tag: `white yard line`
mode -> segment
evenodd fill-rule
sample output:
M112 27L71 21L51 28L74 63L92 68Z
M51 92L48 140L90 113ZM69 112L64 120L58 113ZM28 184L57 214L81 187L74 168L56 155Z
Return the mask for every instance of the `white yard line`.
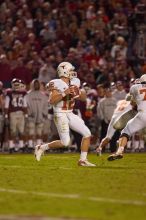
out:
M75 153L77 154L62 154L64 153L58 154L48 154L50 153L46 154L48 153L44 154L44 156L48 157L46 156L53 158L66 159L70 159L70 157L73 158L77 158L78 155L79 157L79 154ZM17 155L22 155L20 154L14 154L11 156L8 154L0 154L0 158L1 157L4 159L15 159L19 156ZM32 156L34 159L34 154L33 153L31 154L24 154L24 156Z
M35 167L33 166L28 166L14 165L10 165L0 164L0 168L18 168L22 169L20 168L27 169L35 169ZM68 170L72 170L77 168L69 167L57 167L53 166L53 167L48 166L47 169L52 169L50 170L54 169L53 170L59 169Z
M51 155L51 153L48 157L49 159L49 157L53 158L66 159L70 159L70 157L75 158L77 158L78 155L69 155L68 157L68 153L66 156L61 154L60 156L58 155ZM43 155L46 156L47 156L47 154Z
M8 165L0 164L0 169L1 167L4 168L22 168L22 166L18 165ZM24 168L24 167L23 166L23 168Z
M4 155L0 155L1 156L5 156L1 158L4 159L11 159L9 160L13 159L16 159L16 156L10 156Z
M109 203L122 204L129 205L142 206L146 206L146 202L138 200L123 200L111 198L101 197L84 197L78 194L62 194L56 193L40 192L30 191L18 190L12 189L0 188L0 192L4 192L16 194L26 194L30 195L30 194L38 196L42 196L49 197L58 198L75 199L83 199L88 201L101 202Z

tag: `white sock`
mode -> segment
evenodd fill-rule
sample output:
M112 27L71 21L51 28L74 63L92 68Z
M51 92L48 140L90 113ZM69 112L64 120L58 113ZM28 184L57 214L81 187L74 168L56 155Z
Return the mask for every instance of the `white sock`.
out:
M127 149L130 149L131 147L131 140L127 142Z
M81 151L80 158L80 160L84 160L83 161L87 159L87 152L85 152Z
M48 150L49 148L48 143L44 144L42 144L41 147L43 150L44 151Z
M144 140L140 140L139 150L140 149L144 149L145 145L144 144Z
M135 141L133 142L134 148L135 150L139 148L139 141Z
M10 149L14 148L14 143L11 139L9 142L9 147Z
M19 143L19 147L22 148L23 148L24 144L23 140L20 140Z
M28 146L29 148L33 148L33 141L31 140L28 141Z
M124 150L124 147L120 146L122 147L119 147L116 153L118 154L122 154Z

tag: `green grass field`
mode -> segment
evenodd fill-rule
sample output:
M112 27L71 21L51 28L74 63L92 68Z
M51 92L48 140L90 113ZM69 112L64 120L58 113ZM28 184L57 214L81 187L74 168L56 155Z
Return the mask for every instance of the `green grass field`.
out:
M44 219L40 217L46 217L45 219L53 219L54 216L58 219L79 219L118 220L142 220L146 219L146 154L138 153L140 154L125 154L125 157L121 160L110 162L107 161L107 153L100 157L98 157L94 154L89 154L88 158L92 162L96 163L97 167L90 168L77 166L78 154L48 154L44 156L40 162L35 161L33 155L20 155L16 154L8 155L0 155L0 219L5 219L4 216L14 216L18 216L21 220L20 216L31 216L27 219Z

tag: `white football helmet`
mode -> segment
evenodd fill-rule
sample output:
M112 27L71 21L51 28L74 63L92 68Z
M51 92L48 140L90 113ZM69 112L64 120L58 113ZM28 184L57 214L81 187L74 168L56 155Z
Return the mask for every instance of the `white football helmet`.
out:
M11 81L11 85L13 90L17 90L21 89L21 80L16 78L15 78Z
M140 77L140 81L141 83L146 82L146 74L144 74Z
M67 62L62 62L62 64L61 62L57 68L58 76L61 77L63 76L64 77L71 79L77 77L77 72L74 71L75 68L71 63Z

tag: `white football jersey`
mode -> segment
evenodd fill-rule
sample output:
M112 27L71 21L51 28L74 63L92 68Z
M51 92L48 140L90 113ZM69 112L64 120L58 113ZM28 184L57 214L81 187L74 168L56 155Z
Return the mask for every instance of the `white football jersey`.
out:
M66 95L62 100L57 103L58 104L53 105L53 108L54 112L71 112L73 109L75 102L74 98L70 95ZM60 93L62 93L71 85L76 85L79 89L80 85L80 80L78 78L75 78L71 79L71 80L69 84L65 83L62 79L55 79L50 81L49 84Z
M139 110L146 111L146 84L137 84L133 85L130 89L130 93L135 101L137 105L138 109Z
M130 103L130 101L123 100L119 100L121 101L118 101L117 106L114 112L115 115L120 115L132 109L132 107Z
M80 79L78 78L72 78L70 82L70 85L74 85L78 87L79 89L81 84L80 82Z

